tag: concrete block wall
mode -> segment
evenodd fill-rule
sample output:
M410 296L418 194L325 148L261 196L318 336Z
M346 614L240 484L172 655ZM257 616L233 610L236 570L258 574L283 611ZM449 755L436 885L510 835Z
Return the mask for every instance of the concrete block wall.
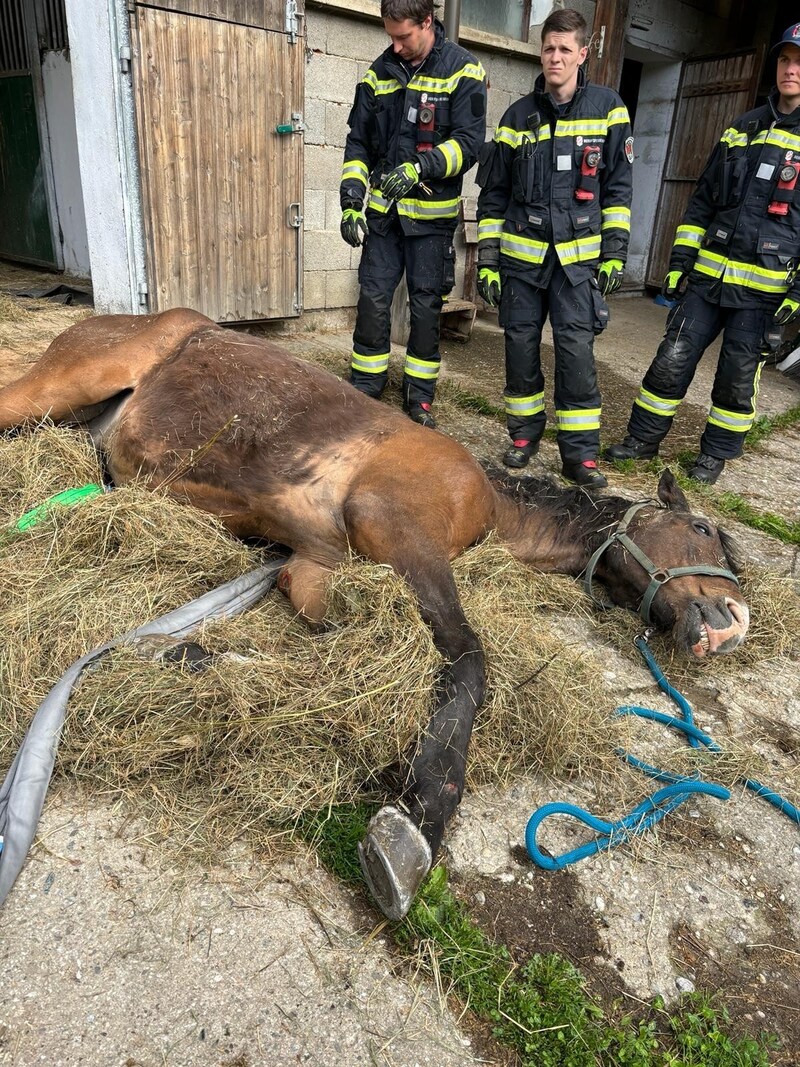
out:
M358 268L361 249L351 249L340 237L341 213L338 194L348 118L356 86L372 62L387 47L388 39L381 24L342 15L336 11L312 8L306 14L305 157L304 197L304 310L313 311L354 308L358 299ZM490 86L486 137L490 138L505 109L515 99L529 91L540 68L534 58L497 55L484 50L470 49L487 70ZM456 234L457 266L456 296L463 292L464 240ZM477 196L473 169L464 180L464 196Z

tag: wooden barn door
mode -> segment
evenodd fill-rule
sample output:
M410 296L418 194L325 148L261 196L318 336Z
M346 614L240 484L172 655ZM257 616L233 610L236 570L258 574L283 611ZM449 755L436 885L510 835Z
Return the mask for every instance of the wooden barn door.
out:
M156 6L135 4L132 11L133 70L146 242L149 310L188 306L224 323L298 316L302 308L302 233L304 45L293 0L162 0Z
M684 63L661 190L645 284L660 287L667 271L673 239L692 192L714 145L727 125L738 115L752 107L757 88L761 64L760 52L747 51L720 57L690 60Z

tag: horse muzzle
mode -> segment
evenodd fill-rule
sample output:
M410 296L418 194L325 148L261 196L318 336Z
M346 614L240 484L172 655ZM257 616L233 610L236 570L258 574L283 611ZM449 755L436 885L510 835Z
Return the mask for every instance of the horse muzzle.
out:
M745 639L750 619L748 605L726 596L720 604L709 602L693 605L699 618L693 620L689 628L689 650L696 658L729 653L742 644Z

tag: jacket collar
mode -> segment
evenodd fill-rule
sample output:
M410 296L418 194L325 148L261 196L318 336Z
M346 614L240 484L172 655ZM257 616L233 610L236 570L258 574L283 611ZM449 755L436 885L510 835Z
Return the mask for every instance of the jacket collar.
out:
M776 86L770 92L768 99L769 106L777 123L784 126L795 126L800 125L800 106L788 114L781 112L778 108L780 95Z
M578 76L575 94L561 112L549 92L545 91L545 83L544 74L540 74L537 78L534 85L534 95L538 104L547 110L552 116L569 114L578 102L588 83L583 64L578 69Z

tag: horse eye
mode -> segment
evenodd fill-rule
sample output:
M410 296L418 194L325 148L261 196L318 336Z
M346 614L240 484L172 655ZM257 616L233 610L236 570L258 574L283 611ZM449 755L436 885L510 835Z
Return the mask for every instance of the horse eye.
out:
M693 521L693 528L699 533L705 536L709 537L713 536L709 525L701 521Z

